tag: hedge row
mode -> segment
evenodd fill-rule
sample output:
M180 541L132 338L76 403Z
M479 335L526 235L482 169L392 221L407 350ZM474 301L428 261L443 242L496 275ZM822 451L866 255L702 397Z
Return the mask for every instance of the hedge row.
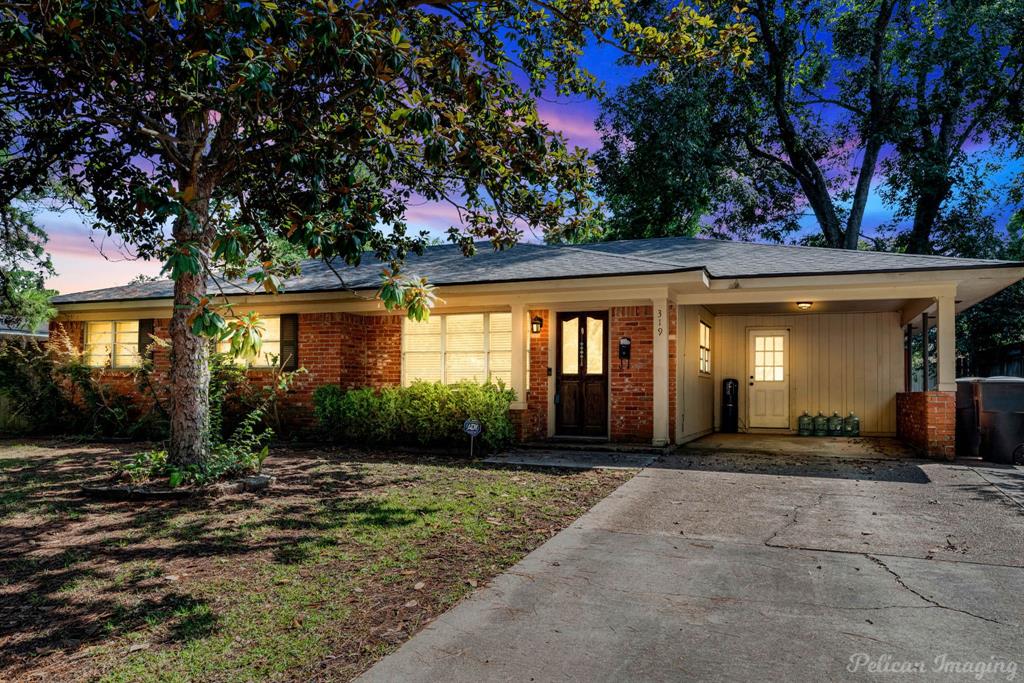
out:
M407 387L344 390L334 385L320 386L313 395L314 410L321 429L334 440L348 443L386 445L393 444L413 444L423 446L464 445L468 438L462 430L466 418L475 418L482 424L483 430L479 439L486 448L497 449L508 445L513 440L514 432L509 413L510 405L515 399L514 393L500 384L461 383L450 385L437 383L417 382Z

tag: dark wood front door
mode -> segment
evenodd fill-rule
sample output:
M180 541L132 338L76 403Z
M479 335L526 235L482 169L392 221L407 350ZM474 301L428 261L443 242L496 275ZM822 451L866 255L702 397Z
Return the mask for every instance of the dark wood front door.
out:
M557 317L556 410L556 431L557 435L607 436L608 398L608 360L607 356L608 324L608 312L583 312L579 313L559 313Z

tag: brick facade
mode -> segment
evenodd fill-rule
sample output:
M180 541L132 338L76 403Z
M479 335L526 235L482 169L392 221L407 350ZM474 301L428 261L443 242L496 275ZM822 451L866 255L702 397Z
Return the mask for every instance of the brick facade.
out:
M299 365L308 372L298 376L289 393L282 398L279 409L284 422L300 434L315 428L312 400L313 392L321 385L338 384L344 388L396 386L401 382L401 316L366 316L344 313L299 314L298 328L299 348ZM154 397L140 392L130 370L104 369L95 371L101 374L101 383L112 391L122 394L136 394L140 409L148 406ZM72 321L51 322L51 333L56 339L65 336L72 349L81 350L84 343L84 323ZM160 387L168 385L158 379L170 371L169 349L154 346L155 386L161 401ZM272 379L270 371L256 368L248 371L248 378L257 386ZM154 336L168 339L168 319L156 319L154 323Z
M955 392L934 391L898 393L896 398L898 436L922 453L932 457L951 460L955 457L955 419L956 415Z
M401 381L401 316L362 315L338 312L298 314L299 365L307 372L298 376L290 391L279 403L281 418L299 434L306 433L315 427L312 396L317 387L335 383L346 389L398 385ZM609 387L611 408L610 437L612 441L650 443L653 433L653 310L651 306L612 307L609 313L609 340L610 348ZM550 400L549 354L554 332L554 316L549 310L528 311L528 320L539 316L544 322L539 334L525 333L528 345L525 409L512 411L518 437L523 440L541 440L547 438ZM675 307L669 307L669 396L670 438L674 438L676 405L675 366L676 362ZM102 383L118 393L138 393L132 373L126 370L106 369L102 372ZM82 349L85 326L80 322L55 322L50 329L63 328L72 347ZM167 385L159 381L160 374L169 371L169 349L156 347L157 388ZM628 366L617 359L618 339L624 335L632 339L631 359ZM247 374L255 386L271 378L269 370L252 369ZM168 319L159 319L154 322L154 333L165 340L168 336ZM140 408L146 405L153 397L138 396Z
M609 368L610 418L610 440L620 442L649 443L653 436L653 307L649 306L612 307L609 312L609 340L611 364ZM552 343L554 317L549 310L530 310L528 318L540 317L544 322L539 334L528 334L528 387L526 395L526 409L514 412L519 437L526 441L546 439L548 432L549 391L550 379L548 375L550 347ZM669 333L669 391L670 439L674 440L676 416L676 310L673 305L669 310L667 329ZM617 355L618 341L621 336L630 337L632 343L630 364L619 361Z
M612 441L627 442L651 442L653 433L653 306L648 306L611 307L609 343L617 350L619 338L625 336L631 338L631 360L627 363L618 361L617 352L613 355L609 376L611 412L610 437ZM674 392L670 390L670 397Z
M527 358L527 366L528 384L525 398L526 410L514 411L513 416L517 423L518 437L523 441L539 440L547 437L548 420L549 384L548 369L549 353L553 322L549 310L532 310L527 313L529 322L535 317L540 317L543 322L539 333L528 332L526 336L529 347Z

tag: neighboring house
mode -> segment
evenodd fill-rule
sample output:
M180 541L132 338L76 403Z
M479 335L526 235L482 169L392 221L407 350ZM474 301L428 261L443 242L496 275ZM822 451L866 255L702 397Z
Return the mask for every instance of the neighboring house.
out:
M43 342L47 341L48 335L48 327L45 323L34 330L25 325L0 321L0 342L9 341L14 341L25 344L31 341L39 342Z
M951 457L953 445L956 313L1024 278L1024 263L674 238L566 246L522 244L501 253L482 245L480 254L467 259L453 246L432 247L408 261L406 272L428 277L444 300L425 323L415 323L387 310L371 296L380 280L376 266L337 267L346 285L325 264L310 260L282 295L248 294L238 285L224 286L239 311L256 310L268 321L263 349L308 369L290 400L289 415L297 424L311 425L311 391L320 384L351 387L407 384L418 379L446 381L500 379L519 397L513 407L523 439L571 436L657 444L682 443L718 428L723 378L739 379L739 429L793 432L802 411L859 415L864 434L902 435L930 453ZM160 281L58 296L53 302L73 343L82 347L113 384L122 380L149 331L166 337L173 283ZM937 322L937 392L909 392L908 345L923 320Z

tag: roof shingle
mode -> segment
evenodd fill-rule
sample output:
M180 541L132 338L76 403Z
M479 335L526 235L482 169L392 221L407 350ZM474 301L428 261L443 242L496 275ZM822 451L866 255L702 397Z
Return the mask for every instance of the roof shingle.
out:
M428 247L423 255L409 257L405 269L408 274L425 277L435 285L459 285L665 273L705 269L711 278L766 277L1002 267L1023 265L1005 261L973 259L725 241L678 237L610 242L582 245L554 245L523 243L504 251L493 251L488 243L478 245L478 253L468 259L453 245ZM358 267L334 265L344 282L321 260L308 260L302 263L302 274L286 282L284 291L291 293L376 289L379 284L379 264L369 261ZM173 291L173 281L162 280L55 296L54 303L61 304L171 298ZM221 285L228 294L254 293L251 285L229 281Z

